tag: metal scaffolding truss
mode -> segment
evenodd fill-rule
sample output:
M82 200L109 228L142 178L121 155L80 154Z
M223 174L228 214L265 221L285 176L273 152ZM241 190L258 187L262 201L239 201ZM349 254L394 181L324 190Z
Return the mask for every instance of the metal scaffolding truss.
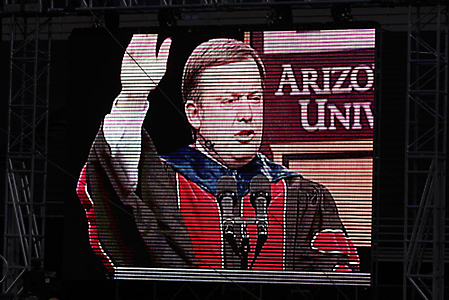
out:
M229 7L241 8L255 6L266 6L287 5L307 7L330 6L337 4L362 5L367 5L371 6L375 5L398 4L405 2L404 0L291 0L287 1L267 0L85 0L75 1L67 0L63 1L55 0L51 0L48 6L51 11L72 9L80 11L85 10L118 10L123 13L127 12L142 12L156 8L171 7L180 7L196 9L200 8L205 9L215 9L226 6Z
M2 285L2 291L17 294L20 288L18 282L28 270L44 270L44 252L47 161L49 90L50 51L50 40L51 19L44 20L36 15L22 14L12 14L9 19L10 47L10 62L9 69L10 83L6 165L6 184L3 251L9 270ZM47 35L44 40L39 39L41 34Z
M408 54L408 75L406 152L405 171L404 270L403 299L425 299L444 300L444 249L445 213L445 196L447 144L447 112L448 72L448 7L441 4L428 7L410 6L409 13Z
M161 9L169 8L194 11L215 11L226 10L230 11L237 10L252 10L256 7L261 7L268 8L278 6L284 6L306 8L318 8L349 5L354 7L397 6L395 5L403 6L412 0L49 0L45 1L41 0L31 0L27 1L19 0L4 0L4 12L15 12L27 10L50 14L81 14L84 12L94 12L98 13L111 12L115 12L123 14L134 14L153 13Z
M448 9L444 1L366 0L331 1L321 0L285 1L263 0L117 0L41 1L4 0L3 12L8 14L10 41L10 81L5 204L3 254L7 261L9 270L2 286L2 292L20 293L19 279L29 270L44 270L44 251L45 231L49 93L51 26L51 16L102 13L109 11L120 13L138 13L155 12L165 7L199 10L220 10L224 6L248 10L258 6L288 5L308 8L346 4L353 6L409 5L407 123L406 145L404 219L404 257L392 257L391 261L404 261L403 299L444 299L444 269L445 191L447 158L447 110L448 74ZM391 221L387 225L391 230Z

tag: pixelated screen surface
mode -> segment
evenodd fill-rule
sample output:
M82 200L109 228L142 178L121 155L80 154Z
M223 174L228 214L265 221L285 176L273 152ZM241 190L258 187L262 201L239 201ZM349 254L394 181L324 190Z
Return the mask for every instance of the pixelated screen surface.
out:
M88 244L109 277L119 279L142 279L365 285L370 285L370 258L372 215L372 184L373 162L375 29L340 29L335 30L285 31L251 31L228 36L210 34L194 38L149 34L133 34L123 54L118 76L121 86L117 95L104 101L110 103L92 144L79 178L76 191L85 215ZM165 113L164 105L170 106L171 116ZM170 121L180 119L180 129Z

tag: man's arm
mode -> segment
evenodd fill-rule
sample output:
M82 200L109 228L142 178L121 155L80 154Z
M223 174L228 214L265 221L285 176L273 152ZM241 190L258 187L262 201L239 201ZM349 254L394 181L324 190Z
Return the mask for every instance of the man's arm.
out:
M105 266L113 272L114 266L120 265L135 266L185 266L192 263L188 250L180 249L179 235L184 241L182 220L175 211L166 215L167 200L176 201L176 186L171 179L176 174L160 160L148 136L142 137L142 124L148 109L147 95L157 86L165 72L171 39L165 40L156 57L156 35L141 35L133 37L123 58L121 75L122 83L122 91L115 100L110 114L106 116L91 149L88 160L82 171L76 190L85 210L89 226L89 237L92 248L101 258ZM146 182L137 190L139 171ZM143 161L139 169L139 159ZM165 185L157 184L160 180Z
M126 50L122 61L121 76L122 90L115 100L112 106L111 112L105 117L103 125L103 131L105 139L110 148L111 156L116 162L118 167L122 169L124 176L121 183L130 191L135 191L138 180L138 167L141 150L141 140L142 124L148 110L149 104L147 100L148 94L156 88L166 71L166 66L172 39L166 39L161 46L158 53L156 50L157 42L157 35L134 35Z

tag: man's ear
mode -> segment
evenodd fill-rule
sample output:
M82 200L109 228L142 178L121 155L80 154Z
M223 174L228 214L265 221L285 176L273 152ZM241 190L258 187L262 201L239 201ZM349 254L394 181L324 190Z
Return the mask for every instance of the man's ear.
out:
M190 124L194 129L199 130L199 129L201 125L200 110L198 106L194 101L190 100L188 100L185 104L185 110L187 118Z

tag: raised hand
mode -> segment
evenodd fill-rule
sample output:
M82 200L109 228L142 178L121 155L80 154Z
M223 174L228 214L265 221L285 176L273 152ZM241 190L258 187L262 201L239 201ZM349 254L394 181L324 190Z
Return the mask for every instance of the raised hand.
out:
M166 71L167 61L171 44L171 39L166 39L160 47L159 53L156 53L157 35L142 35L134 35L125 52L122 62L121 76L122 90L115 100L112 107L110 114L106 115L103 124L103 133L111 152L111 156L114 160L117 168L122 169L121 183L125 190L132 191L136 189L138 174L138 164L140 156L142 124L145 118L149 105L147 98L148 94L156 88Z
M115 104L120 108L137 109L143 109L147 106L146 99L149 93L156 88L166 71L166 67L172 39L168 38L162 43L158 53L156 52L157 38L156 34L141 34L134 35L126 50L122 61L121 76L122 90Z

